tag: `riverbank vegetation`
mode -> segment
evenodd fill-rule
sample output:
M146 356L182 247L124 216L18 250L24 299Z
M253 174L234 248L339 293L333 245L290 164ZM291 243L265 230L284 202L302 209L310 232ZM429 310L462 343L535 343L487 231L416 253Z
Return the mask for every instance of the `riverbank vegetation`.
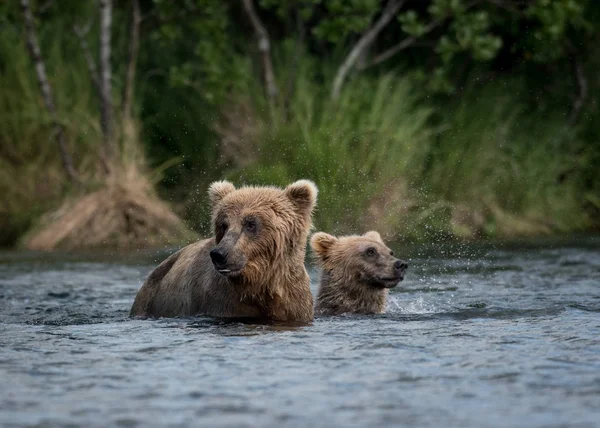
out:
M378 1L372 0L330 1L302 0L219 2L204 0L142 2L132 0L112 4L110 97L114 128L109 139L115 152L106 174L106 137L102 103L89 58L100 64L102 22L98 1L81 2L76 9L57 2L31 2L34 22L56 109L55 118L47 111L30 53L20 0L0 5L0 190L0 236L2 245L28 244L34 248L75 248L79 245L145 246L176 242L193 236L156 196L162 197L190 228L203 235L209 232L206 189L211 181L225 178L240 183L284 185L298 178L312 178L320 189L315 227L340 234L378 228L388 239L505 238L594 230L600 217L600 130L598 123L600 8L591 1L575 0L517 2L484 0ZM60 128L79 183L69 178L55 140ZM95 192L101 197L79 208L88 216L64 217ZM132 37L138 37L137 55L131 76ZM67 224L73 226L71 239L63 236ZM138 6L138 36L132 32ZM123 198L114 185L131 195ZM40 246L40 235L50 240Z

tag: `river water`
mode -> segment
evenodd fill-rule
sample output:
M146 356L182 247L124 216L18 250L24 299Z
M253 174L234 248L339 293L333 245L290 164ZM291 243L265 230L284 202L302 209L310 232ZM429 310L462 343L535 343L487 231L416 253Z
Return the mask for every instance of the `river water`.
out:
M0 426L281 426L314 427L329 426L600 427L600 238L578 240L505 245L414 246L396 250L411 262L405 282L391 292L388 313L380 316L344 316L316 319L312 325L301 327L233 323L210 319L128 320L128 312L140 283L165 254L145 253L126 257L0 252ZM316 289L317 271L313 271L313 293Z

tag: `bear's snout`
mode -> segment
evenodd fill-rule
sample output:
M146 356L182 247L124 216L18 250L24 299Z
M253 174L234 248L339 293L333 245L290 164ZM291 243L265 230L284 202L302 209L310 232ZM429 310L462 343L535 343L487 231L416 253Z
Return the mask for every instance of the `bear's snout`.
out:
M213 263L217 269L220 269L225 267L227 262L227 252L222 250L223 249L215 248L210 251L210 257Z
M209 254L214 267L218 272L220 274L230 278L239 276L245 268L247 261L244 255L232 248L219 245L211 250Z

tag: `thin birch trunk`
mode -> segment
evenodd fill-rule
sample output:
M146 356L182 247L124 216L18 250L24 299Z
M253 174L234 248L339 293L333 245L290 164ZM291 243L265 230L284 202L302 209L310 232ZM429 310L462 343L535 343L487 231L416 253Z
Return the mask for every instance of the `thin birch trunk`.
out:
M63 127L58 121L56 107L53 98L51 87L47 78L44 62L40 51L35 32L33 15L29 4L29 0L21 0L21 6L25 23L27 48L34 64L43 99L54 128L53 132L56 138L61 159L65 170L70 181L79 186L81 185L66 145Z
M100 93L100 82L98 72L94 58L87 42L86 37L91 28L92 22L91 20L86 27L82 28L76 25L73 26L73 30L75 34L79 40L86 62L94 87L98 94Z
M104 149L102 154L104 166L108 173L110 169L110 165L114 158L115 154L113 136L112 88L111 81L111 66L110 62L111 50L111 36L112 12L112 0L99 0L100 18L100 61L99 65L100 71L100 94L101 126L103 135Z
M126 122L132 118L132 108L134 88L137 60L139 48L139 41L141 18L139 2L138 0L132 0L132 17L127 66L126 73L125 84L123 92L122 103L123 121Z

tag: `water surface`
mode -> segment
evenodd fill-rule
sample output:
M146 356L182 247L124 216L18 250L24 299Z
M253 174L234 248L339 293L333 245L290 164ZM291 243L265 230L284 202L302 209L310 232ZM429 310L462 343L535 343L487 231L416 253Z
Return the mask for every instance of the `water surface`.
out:
M0 426L312 426L343 426L600 427L600 240L592 238L574 241L508 245L466 245L398 248L411 262L406 280L391 295L387 314L379 316L344 316L316 319L312 325L301 327L234 323L205 318L144 321L128 319L128 310L141 283L165 253L121 257L0 252ZM314 293L319 272L312 271Z

